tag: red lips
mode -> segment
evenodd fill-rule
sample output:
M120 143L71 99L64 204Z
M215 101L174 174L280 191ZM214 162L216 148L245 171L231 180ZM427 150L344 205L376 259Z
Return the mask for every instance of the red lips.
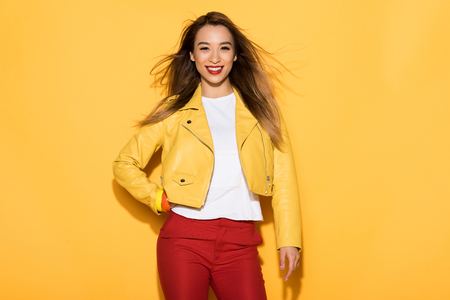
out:
M223 70L223 66L206 66L207 71L211 74L215 75L219 74ZM211 70L212 69L214 70Z

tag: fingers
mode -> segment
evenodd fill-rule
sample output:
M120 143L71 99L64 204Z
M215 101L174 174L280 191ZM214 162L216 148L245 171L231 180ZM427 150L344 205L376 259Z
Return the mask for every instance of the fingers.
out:
M283 270L285 269L286 259L287 258L289 262L288 267L288 271L286 274L283 278L284 281L287 281L294 271L298 268L299 264L299 260L300 256L297 249L292 247L286 247L286 249L280 249L280 269Z
M285 269L286 255L286 251L285 253L284 249L280 249L280 270L284 270Z
M293 269L291 268L289 268L287 273L286 274L283 278L284 281L287 281L293 272Z
M294 269L293 270L293 271L297 270L297 269L299 266L299 257L301 256L297 255L294 255L290 261L291 262L292 260L292 263L290 263L290 268Z
M292 274L295 270L296 268L296 264L294 258L292 256L288 256L289 263L289 267L288 271L284 277L283 278L284 281L287 281Z

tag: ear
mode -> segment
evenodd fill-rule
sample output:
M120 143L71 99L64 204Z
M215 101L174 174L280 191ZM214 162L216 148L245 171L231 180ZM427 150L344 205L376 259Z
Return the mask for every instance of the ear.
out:
M234 57L233 61L236 61L237 59L237 53Z
M193 61L194 63L195 59L195 58L192 52L190 50L189 54L190 52L190 57L191 61Z

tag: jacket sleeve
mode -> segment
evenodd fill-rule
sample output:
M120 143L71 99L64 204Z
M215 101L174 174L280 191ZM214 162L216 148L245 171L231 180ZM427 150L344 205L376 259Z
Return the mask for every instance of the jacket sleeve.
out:
M157 191L161 188L157 184L149 180L146 173L142 171L147 164L154 153L163 145L165 128L165 120L158 123L142 127L137 134L135 134L120 152L118 156L113 163L113 171L116 181L122 186L135 198L141 202L149 206L155 213L160 214L156 209L155 200Z
M272 205L274 213L274 220L276 236L277 249L288 246L298 247L301 251L302 247L301 226L301 214L297 179L295 166L289 137L286 126L283 119L281 119L283 141L282 150L274 148L274 178L273 182L275 191L272 200Z

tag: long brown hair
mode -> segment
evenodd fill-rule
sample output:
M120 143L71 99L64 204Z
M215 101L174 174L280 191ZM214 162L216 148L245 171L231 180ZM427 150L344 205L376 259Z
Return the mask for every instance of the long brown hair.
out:
M244 103L270 137L273 143L277 148L281 147L283 141L281 132L279 108L274 96L274 88L268 72L271 68L267 61L271 56L268 52L247 38L239 27L234 24L226 15L218 12L209 12L186 25L181 34L178 51L163 58L154 66L151 72L159 83L165 87L166 95L146 117L136 125L141 126L156 123L165 119L186 105L193 95L201 80L200 75L196 69L195 63L190 60L190 53L194 48L195 37L199 30L206 25L216 26L221 25L226 27L230 32L234 41L237 58L229 75L231 85L236 88L242 97ZM173 96L178 96L168 104L167 99Z

